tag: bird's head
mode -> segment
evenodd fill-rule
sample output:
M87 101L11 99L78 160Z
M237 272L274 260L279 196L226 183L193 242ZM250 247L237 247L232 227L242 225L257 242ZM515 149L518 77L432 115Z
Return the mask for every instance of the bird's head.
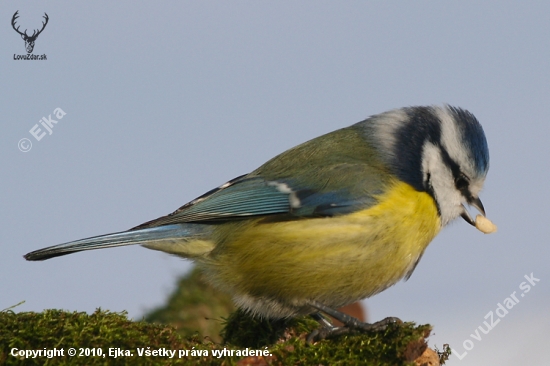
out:
M461 215L469 224L476 225L464 205L474 206L485 217L485 211L479 196L489 168L489 155L487 143L483 129L473 114L463 109L447 106L441 107L409 107L391 111L372 117L368 127L371 143L377 147L392 173L419 191L425 191L433 197L439 211L442 227Z

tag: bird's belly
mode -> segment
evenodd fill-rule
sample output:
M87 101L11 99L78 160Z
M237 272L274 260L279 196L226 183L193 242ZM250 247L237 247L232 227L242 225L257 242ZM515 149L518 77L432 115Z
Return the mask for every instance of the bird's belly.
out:
M365 210L342 216L267 223L255 222L244 224L237 236L230 237L213 253L212 262L206 269L213 282L238 297L247 298L247 303L255 301L249 299L266 299L297 308L304 305L307 300L315 300L332 307L338 307L375 294L394 284L413 270L424 250L440 229L440 221L434 201L428 194L417 191L405 183L397 183L393 188L379 198L380 203ZM244 304L254 311L272 317L272 311Z

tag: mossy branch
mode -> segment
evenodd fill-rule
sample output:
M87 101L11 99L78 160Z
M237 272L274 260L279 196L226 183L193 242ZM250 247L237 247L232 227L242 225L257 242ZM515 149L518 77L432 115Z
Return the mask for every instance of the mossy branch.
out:
M92 314L54 310L46 310L40 313L30 312L15 313L11 308L0 312L0 364L13 365L116 365L120 364L139 365L291 365L438 365L440 359L448 358L448 348L437 354L427 348L426 339L432 330L430 325L417 326L412 323L394 324L383 331L363 334L352 334L321 341L311 345L305 341L308 334L320 324L308 317L275 321L250 318L247 314L237 310L227 316L232 306L228 300L205 284L197 273L193 273L180 281L180 285L166 306L150 313L145 319L149 321L161 321L166 324L155 324L145 321L130 321L125 313L114 313L98 309ZM15 350L44 350L63 349L63 354L50 358L46 356L24 358ZM174 351L172 358L163 351L157 356L143 355L146 350L165 350ZM422 354L429 351L433 353L432 359L418 359ZM67 355L71 347L78 353L74 356ZM88 355L79 356L81 349L88 350ZM256 350L260 353L250 356L249 350Z

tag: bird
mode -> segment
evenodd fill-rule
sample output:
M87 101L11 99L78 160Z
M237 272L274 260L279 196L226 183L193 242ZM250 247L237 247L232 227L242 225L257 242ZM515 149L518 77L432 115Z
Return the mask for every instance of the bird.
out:
M311 314L326 330L315 335L322 337L340 331L320 315L327 314L341 321L347 330L370 330L383 328L399 319L392 316L372 324L364 323L335 309L372 296L411 276L428 245L445 226L460 216L468 223L487 233L494 231L479 196L489 170L489 151L483 128L474 115L465 109L444 104L428 106L408 106L373 115L359 122L305 142L278 155L248 174L242 175L200 196L167 215L144 223L129 230L74 241L30 252L23 257L30 261L38 261L87 250L139 244L144 247L193 260L215 287L230 294L238 307L251 315L271 319L282 319ZM474 221L465 206L471 206L481 213Z

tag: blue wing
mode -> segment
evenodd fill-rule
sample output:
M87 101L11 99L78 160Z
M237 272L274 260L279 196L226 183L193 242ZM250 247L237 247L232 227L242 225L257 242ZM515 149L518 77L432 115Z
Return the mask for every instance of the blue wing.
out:
M344 189L329 191L321 191L300 185L291 179L267 180L258 176L242 175L210 191L181 207L169 215L147 222L132 229L133 230L179 223L211 222L235 220L251 217L280 214L286 214L295 217L309 217L330 216L347 213L372 205L375 200L370 194L359 197L352 197L351 191Z

